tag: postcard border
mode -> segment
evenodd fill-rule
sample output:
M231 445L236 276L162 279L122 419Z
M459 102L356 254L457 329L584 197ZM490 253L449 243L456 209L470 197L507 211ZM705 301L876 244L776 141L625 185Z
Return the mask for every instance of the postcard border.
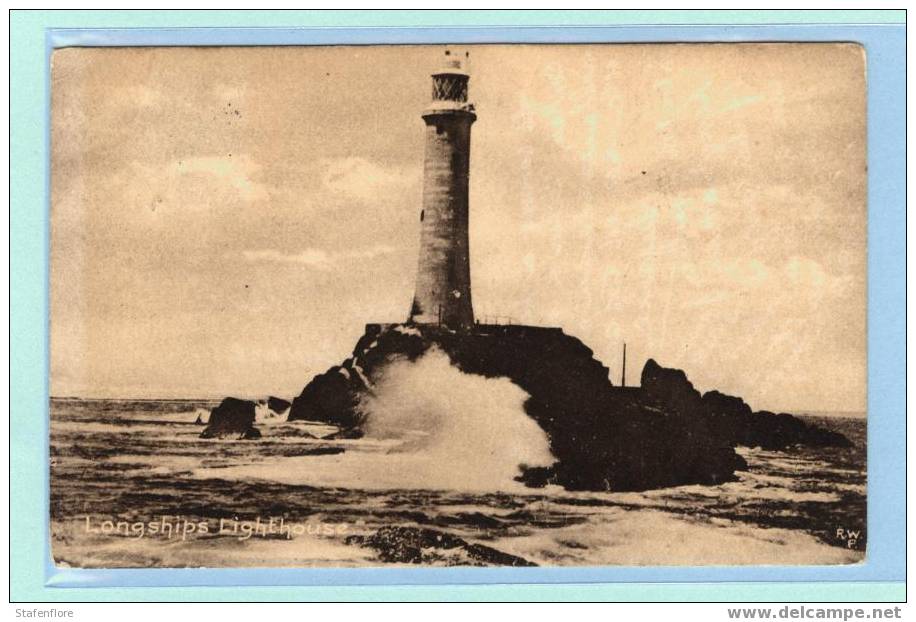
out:
M898 25L807 25L677 26L369 28L224 28L189 30L182 28L47 29L40 53L42 84L24 73L38 69L34 46L11 62L11 79L18 75L17 93L11 90L11 107L29 124L11 128L11 179L18 187L11 195L11 288L12 292L10 454L11 482L11 562L17 559L15 579L11 572L11 594L30 594L29 600L147 598L157 600L206 600L303 598L303 585L318 599L357 599L374 592L370 600L383 600L385 589L396 601L422 594L478 594L479 599L539 599L551 593L558 599L620 599L657 592L657 583L675 583L688 591L665 587L672 600L689 600L691 589L708 599L727 584L736 600L758 600L769 586L782 591L780 601L790 600L804 582L814 582L824 600L844 600L872 590L884 600L897 600L905 574L905 415L905 267L900 260L905 256L905 27ZM71 45L251 45L410 43L591 43L624 41L854 41L866 47L868 79L868 309L868 347L869 355L868 436L868 558L861 565L834 567L773 567L462 568L77 570L52 567L48 543L47 313L48 191L48 59L53 48ZM139 589L153 586L168 588L160 591ZM251 586L229 592L227 586ZM44 552L43 559L35 560L37 549ZM810 589L801 600L812 601ZM97 14L88 22L100 24Z

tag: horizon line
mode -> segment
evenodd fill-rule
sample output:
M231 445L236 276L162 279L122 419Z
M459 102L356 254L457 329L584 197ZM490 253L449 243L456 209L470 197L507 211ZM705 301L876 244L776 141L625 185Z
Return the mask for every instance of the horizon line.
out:
M153 397L119 396L48 395L49 400L117 401L142 401L146 402L167 401L194 402L199 401L219 401L228 397L238 397L255 401L272 397L293 400L296 396L289 398L272 393L261 393L256 395L244 394L209 396L176 397L160 396ZM839 410L816 408L765 409L752 409L753 412L769 411L777 414L782 413L797 415L822 415L845 416L852 418L867 418L868 410Z

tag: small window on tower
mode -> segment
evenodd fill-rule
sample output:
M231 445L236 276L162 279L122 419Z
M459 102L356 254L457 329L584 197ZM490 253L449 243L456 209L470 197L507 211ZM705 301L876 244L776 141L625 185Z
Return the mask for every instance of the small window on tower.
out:
M421 210L420 217L420 222L423 222L424 220L425 210Z

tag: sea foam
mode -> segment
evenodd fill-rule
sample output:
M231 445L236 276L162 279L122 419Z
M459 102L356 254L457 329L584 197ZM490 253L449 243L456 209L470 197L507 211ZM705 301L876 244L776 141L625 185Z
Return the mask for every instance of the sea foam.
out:
M389 452L389 464L386 469L390 474L401 473L406 484L421 487L476 490L514 487L523 467L548 466L554 462L545 432L525 412L524 405L529 396L526 392L506 378L490 378L464 373L454 366L447 355L435 347L415 361L399 360L387 366L369 394L360 404L365 417L366 438L399 441Z

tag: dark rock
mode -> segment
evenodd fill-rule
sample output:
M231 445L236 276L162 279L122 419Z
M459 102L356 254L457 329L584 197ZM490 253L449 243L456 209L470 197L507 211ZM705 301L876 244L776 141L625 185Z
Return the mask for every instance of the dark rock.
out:
M806 432L799 444L816 447L831 447L850 448L854 446L853 442L841 433L815 425L806 424Z
M472 527L489 531L491 536L494 530L505 528L507 524L502 520L491 515L476 511L474 512L460 512L453 514L442 514L433 517L434 524L446 526Z
M231 397L227 397L216 407L212 410L206 428L201 432L200 438L211 438L233 436L243 440L260 438L260 432L254 427L255 417L255 405L253 401L239 399Z
M650 368L649 383L662 398L648 401L640 390L614 388L608 378L608 370L581 341L557 328L521 326L485 326L468 333L454 332L431 325L368 325L351 358L312 380L294 402L289 417L318 420L340 425L344 435L360 429L359 399L385 366L395 360L414 360L434 345L449 355L453 363L465 373L508 378L530 395L524 410L545 430L557 463L551 468L527 469L520 473L519 480L535 488L551 483L578 490L634 490L697 483L715 484L735 478L734 472L747 466L731 445L713 436L704 421L689 417L667 402L700 403L700 397L682 372L670 373L658 366Z
M738 445L746 445L747 431L752 413L751 408L740 398L724 394L717 391L709 391L702 396L701 410L692 416L704 417L711 432L724 442L731 446Z
M334 366L324 373L316 376L307 384L300 395L293 400L287 420L307 420L323 422L346 427L352 427L359 423L360 419L357 409L360 396L365 387L353 369L341 366Z
M683 413L693 412L699 408L701 399L700 393L694 387L682 370L662 367L656 363L652 358L645 363L641 376L641 387L644 393L653 402L668 409Z
M744 445L772 450L781 450L797 445L805 445L817 447L851 447L852 443L843 434L823 428L819 426L807 423L792 415L785 413L775 414L768 411L758 411L750 415L747 430L740 443Z
M514 479L532 488L542 488L547 486L548 484L556 482L556 470L554 466L546 467L529 467L522 465L520 468L521 474Z
M710 413L718 416L742 420L750 416L752 412L751 408L740 398L724 394L717 391L709 391L702 396L702 405L705 410Z
M557 460L552 473L535 471L521 476L529 485L540 485L537 476L572 490L637 490L692 483L714 484L734 479L734 470L746 467L746 463L729 447L712 441L704 426L669 409L658 409L645 402L642 393L614 388L608 378L608 371L582 342L558 329L517 326L490 328L488 333L468 336L449 333L433 339L464 372L507 377L530 394L524 409L547 433L551 450ZM687 390L671 390L672 395L688 394Z
M358 427L351 427L347 428L342 428L332 434L322 437L323 440L352 440L362 438L364 435L363 431Z
M848 447L852 445L842 434L807 424L795 416L786 413L776 414L766 411L755 412L740 398L713 391L703 394L701 398L683 371L661 367L651 358L646 364L642 376L643 394L647 401L667 411L676 412L702 423L705 428L704 434L719 447L733 447L739 445L774 450L782 450L795 445L806 445L820 447Z
M737 444L780 449L799 443L821 446L846 446L843 435L806 424L792 416L753 412L742 399L713 391L700 395L682 370L665 368L650 359L642 371L640 389L613 387L606 369L582 342L559 329L527 326L477 326L473 332L456 332L430 325L369 325L356 345L352 357L311 380L290 407L289 419L310 419L340 426L333 438L358 438L361 434L360 400L387 364L397 360L415 360L435 344L464 373L507 378L530 394L524 410L546 431L556 465L523 470L517 479L534 488L556 483L572 490L638 490L688 484L717 484L735 479L735 473L748 465L735 451Z
M377 551L381 560L387 563L433 564L438 563L453 566L537 566L523 558L508 554L487 546L469 543L463 539L448 533L425 528L407 527L383 527L370 536L350 536L344 541L348 544L355 544L371 548Z
M267 401L267 405L269 409L275 413L280 414L285 413L290 407L292 403L284 399L273 396L270 396Z
M262 436L261 432L253 426L249 428L239 436L239 440L256 440L261 438Z

